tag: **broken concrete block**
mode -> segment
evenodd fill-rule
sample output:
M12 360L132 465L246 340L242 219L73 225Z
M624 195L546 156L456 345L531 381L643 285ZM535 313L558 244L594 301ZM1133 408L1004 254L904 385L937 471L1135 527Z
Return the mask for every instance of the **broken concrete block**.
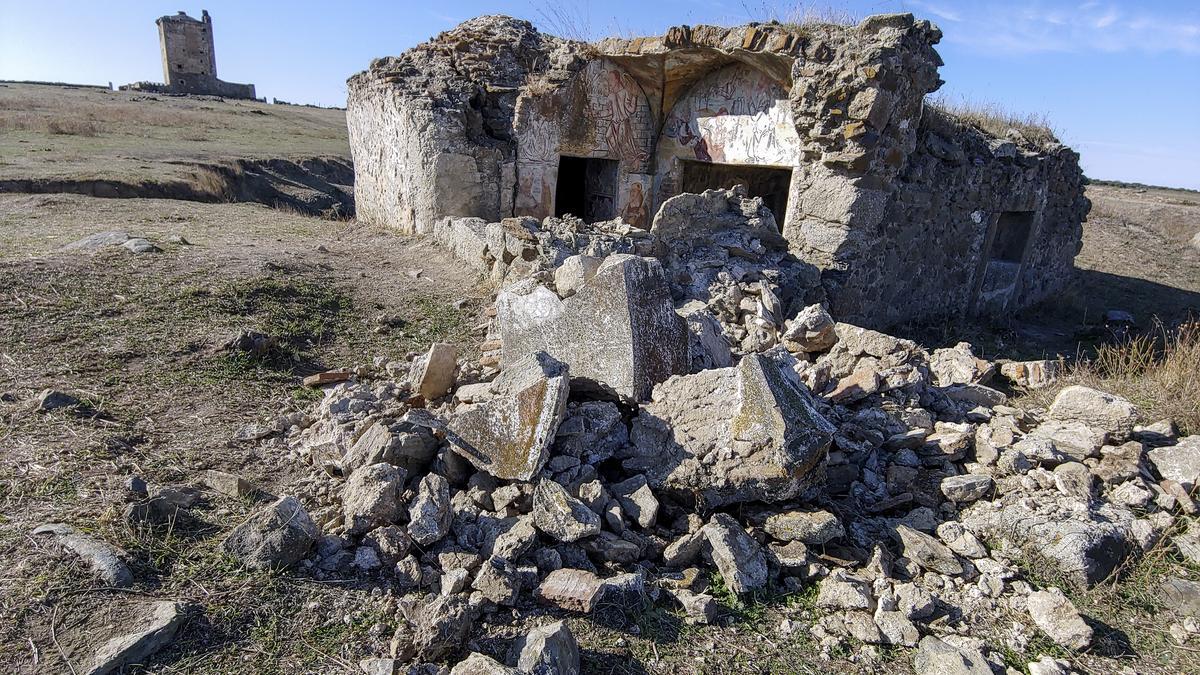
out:
M433 343L426 354L414 360L410 374L413 391L427 400L432 401L448 394L453 385L457 363L457 349L454 345L446 343Z
M653 489L666 489L695 500L702 510L745 501L775 502L795 498L819 486L824 478L824 463L834 427L818 413L811 395L792 369L795 358L781 349L769 353L745 355L737 366L672 378L656 387L652 402L642 406L632 428L633 456L623 462L627 471L644 473Z
M107 640L96 649L91 662L81 671L93 675L103 675L117 670L128 664L142 663L150 656L163 648L173 640L185 617L185 608L183 604L169 601L159 601L146 604L144 611L140 611L133 625L122 624L121 630L127 632Z
M567 610L585 613L593 611L599 598L601 583L598 577L591 572L579 569L561 568L550 572L537 588L536 595L541 601L555 605Z
M317 527L295 497L285 495L252 516L232 531L221 545L225 551L241 560L242 564L251 569L287 568L305 558L316 542L319 535Z
M502 291L495 302L502 346L502 368L534 352L544 351L569 366L573 384L633 401L646 399L654 385L672 375L688 371L688 333L683 319L674 310L665 274L656 260L618 253L605 259L593 278L584 284L574 296L563 300L544 287L522 284Z
M353 472L346 482L342 495L343 512L348 533L352 535L364 534L373 529L398 521L403 507L401 499L406 474L404 470L389 464L380 463L363 467Z
M704 535L711 548L713 561L717 566L727 588L739 594L762 588L766 585L768 578L768 569L765 556L760 546L731 515L718 512L703 528Z
M429 473L420 481L417 493L410 506L408 532L414 541L423 547L427 547L441 539L449 532L452 518L450 491L448 480L437 474Z
M537 485L533 497L533 523L541 531L559 541L571 542L597 534L600 530L600 517L580 501L570 496L564 487L550 479L542 479Z
M529 481L538 473L549 457L549 450L564 414L569 388L566 366L543 352L538 352L509 364L494 383L495 397L454 416L449 423L447 437L452 449L479 469L501 479Z

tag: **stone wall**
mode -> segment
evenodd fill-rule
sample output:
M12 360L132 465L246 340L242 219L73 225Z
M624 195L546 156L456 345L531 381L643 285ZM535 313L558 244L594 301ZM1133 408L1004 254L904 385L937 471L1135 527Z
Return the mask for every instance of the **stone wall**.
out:
M165 93L211 95L232 98L256 99L255 85L224 82L217 77L212 21L207 11L202 12L202 18L198 20L181 11L176 15L163 16L156 21L159 31L160 50L162 58L165 84L160 87L152 83L136 83L123 88L147 91L161 91Z
M475 217L493 223L512 216L543 218L563 212L556 199L564 156L609 161L616 180L587 199L612 200L605 213L643 229L663 202L680 192L688 162L709 163L712 170L693 171L694 182L731 179L743 167L764 185L789 184L785 199L767 199L795 258L819 270L823 295L838 318L877 328L901 322L1012 312L1053 294L1068 279L1087 209L1076 153L1056 143L1038 145L1014 132L999 139L926 106L926 96L940 86L939 30L929 22L901 14L869 17L856 26L755 24L741 27L679 26L656 38L612 39L589 45L541 35L529 23L503 17L476 18L396 58L378 60L349 81L348 120L356 167L358 216L408 232L424 232L446 217Z

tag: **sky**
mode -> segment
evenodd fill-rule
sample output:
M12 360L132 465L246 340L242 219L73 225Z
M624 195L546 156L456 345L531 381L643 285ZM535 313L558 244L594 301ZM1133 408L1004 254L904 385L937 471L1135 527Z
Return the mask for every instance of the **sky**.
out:
M301 103L345 106L345 78L366 68L372 58L397 54L472 16L496 12L529 19L542 29L569 37L659 34L672 25L792 18L807 5L785 0L402 0L368 2L364 0L267 2L263 0L205 0L195 6L151 0L86 1L42 0L0 0L0 79L38 80L117 85L140 80L163 81L154 18L184 10L197 18L204 7L213 17L219 78L256 85L259 96ZM1099 0L836 0L807 6L857 18L876 13L908 11L937 23L945 35L937 48L943 59L941 96L953 101L994 104L1017 114L1045 117L1062 140L1079 151L1088 177L1200 189L1200 0L1103 1Z

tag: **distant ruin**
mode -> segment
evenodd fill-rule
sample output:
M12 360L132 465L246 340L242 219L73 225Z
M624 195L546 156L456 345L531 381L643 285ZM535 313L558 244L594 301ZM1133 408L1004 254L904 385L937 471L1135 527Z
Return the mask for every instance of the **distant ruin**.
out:
M256 99L255 85L251 84L241 84L222 81L217 76L211 16L203 9L201 19L192 18L183 11L157 19L165 85L161 83L140 82L122 86L121 90L132 90L179 94L210 95L229 98Z
M838 319L879 328L902 322L1011 312L1049 297L1069 279L1088 207L1077 153L1055 141L1025 138L1016 128L999 138L926 104L926 95L939 88L938 27L907 14L872 16L855 26L758 24L736 27L678 26L661 36L582 43L541 34L527 22L504 17L475 18L398 57L380 58L348 81L348 123L355 164L358 217L409 233L432 233L444 219L472 217L484 222L576 216L589 224L621 218L627 226L648 230L662 204L676 195L741 184L771 210L791 255L816 269L810 284ZM785 305L804 293L811 299L813 288L781 288Z

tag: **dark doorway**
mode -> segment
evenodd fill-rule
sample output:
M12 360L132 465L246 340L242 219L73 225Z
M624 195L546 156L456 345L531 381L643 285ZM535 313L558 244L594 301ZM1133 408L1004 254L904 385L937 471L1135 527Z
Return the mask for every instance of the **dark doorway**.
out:
M683 165L682 184L682 192L699 193L707 189L722 188L727 189L736 184L746 185L748 195L761 197L764 203L774 214L777 225L782 229L787 206L792 173L791 169L748 165L720 164L692 161L685 161Z
M990 260L1020 263L1023 259L1025 250L1031 233L1034 215L1034 211L1002 212L998 220L989 258Z
M580 218L589 224L615 218L618 164L616 160L562 156L559 165L555 195L555 216L560 217L570 214Z

